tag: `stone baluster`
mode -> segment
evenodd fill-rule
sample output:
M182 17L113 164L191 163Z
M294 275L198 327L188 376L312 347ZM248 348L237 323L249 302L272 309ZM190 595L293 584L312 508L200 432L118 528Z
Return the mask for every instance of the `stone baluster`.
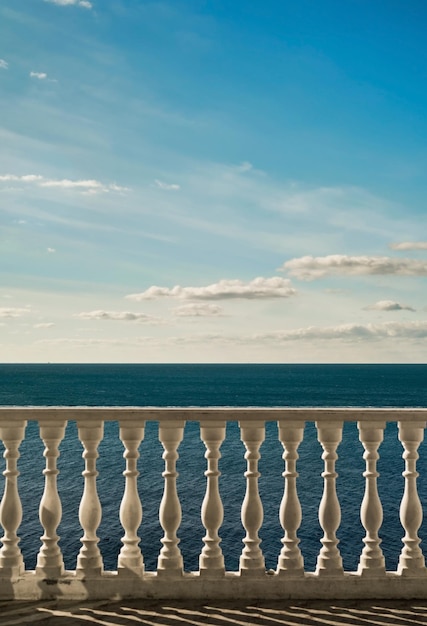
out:
M160 506L159 515L160 523L164 531L164 536L161 540L163 545L158 558L158 575L176 576L183 573L183 559L178 545L179 541L176 534L181 522L181 507L177 492L176 482L178 475L176 468L176 463L179 456L177 450L183 437L184 421L165 421L160 424L159 431L159 439L164 449L162 457L165 462L165 471L161 474L164 478L164 491Z
M19 472L17 468L17 461L19 457L19 447L25 434L26 421L18 420L12 425L0 422L0 437L4 444L5 450L3 456L6 462L6 467L3 473L5 478L4 491L0 506L0 522L5 534L1 539L3 545L0 551L0 578L8 578L13 581L24 572L24 564L22 555L18 545L20 540L16 533L22 521L22 507L18 490L18 480Z
M140 538L136 534L141 523L143 511L138 491L137 480L139 473L137 469L137 463L139 456L138 448L144 436L145 422L136 421L120 426L120 438L125 448L124 457L126 461L126 468L123 474L125 478L125 487L120 509L120 521L125 531L125 535L121 540L123 544L118 559L118 573L122 575L130 574L142 575L144 568L142 553L139 547Z
M324 479L324 489L319 508L319 521L324 533L321 543L323 544L317 559L316 575L339 575L343 573L342 559L337 546L339 542L336 536L336 531L340 524L341 518L340 507L336 491L336 479L338 475L335 470L335 462L338 457L336 450L342 438L342 421L332 422L317 422L318 438L324 451L322 455L324 462L324 471L321 475Z
M39 508L39 518L45 533L41 536L42 545L37 558L36 573L50 579L57 579L64 571L64 565L61 551L58 545L59 537L56 532L62 516L62 507L57 488L57 476L59 472L57 468L57 459L59 455L58 447L63 438L65 433L66 421L62 420L56 423L41 421L39 425L41 438L45 444L44 456L46 460L46 466L43 472L45 479L44 491Z
M416 422L398 422L399 430L399 439L404 449L403 458L405 462L405 470L403 474L405 481L404 492L400 507L400 520L405 532L402 541L404 545L401 552L397 570L399 574L413 576L426 576L425 560L419 545L420 539L417 534L422 522L423 512L417 489L417 479L419 475L416 469L416 463L419 456L417 450L423 439L426 422Z
M291 576L302 576L304 572L304 561L299 547L300 539L296 536L302 520L302 511L297 492L296 481L299 475L296 470L296 463L299 457L297 450L303 438L304 428L304 422L288 422L284 420L278 422L279 438L283 447L283 459L285 463L285 470L282 475L285 481L284 492L281 503L279 516L282 527L285 533L281 541L283 545L278 561L277 574Z
M218 462L221 457L220 447L225 437L225 421L217 422L201 422L201 438L206 448L207 470L205 474L207 480L205 497L202 504L201 515L202 522L206 530L206 534L203 538L204 545L199 560L200 576L222 576L225 571L224 559L220 545L221 540L218 534L219 529L223 521L223 506L219 491L219 477L221 473L218 468Z
M363 475L365 479L365 491L360 513L361 521L366 531L363 541L365 545L362 552L357 572L362 575L377 576L385 573L385 561L383 553L380 547L381 542L378 533L383 520L382 504L378 494L377 483L377 461L379 457L377 450L383 439L385 421L358 422L359 438L365 450L363 457L366 463L366 469Z
M265 426L263 422L251 422L240 422L241 437L246 449L245 458L247 462L247 470L244 475L246 479L246 491L241 510L241 520L247 536L242 540L245 546L240 557L240 573L244 575L257 575L265 573L265 566L264 557L260 547L261 540L257 534L263 522L263 509L258 487L258 479L260 475L258 468L258 462L260 457L259 448L265 437Z
M102 573L103 569L102 557L98 546L99 538L95 535L101 521L102 513L100 501L97 493L96 478L98 474L96 469L97 449L103 435L103 422L99 421L89 423L77 422L79 438L84 448L83 457L85 461L85 469L82 473L84 480L84 489L79 509L79 520L84 533L81 539L82 546L77 559L76 575L80 578L96 577Z

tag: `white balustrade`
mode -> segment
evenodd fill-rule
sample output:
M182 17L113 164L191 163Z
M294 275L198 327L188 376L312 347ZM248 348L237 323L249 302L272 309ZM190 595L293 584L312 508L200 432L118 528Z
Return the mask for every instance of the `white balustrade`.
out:
M358 423L359 433L359 438L363 445L365 451L363 457L366 462L366 470L363 474L366 480L365 487L365 492L361 507L361 520L367 534L363 539L365 546L362 552L358 569L358 574L373 576L385 574L385 560L380 545L381 541L378 534L383 518L382 505L378 494L377 483L378 474L376 467L379 456L377 450L383 439L383 434L386 422L377 422L373 421L368 423L364 422Z
M126 533L121 540L123 544L118 559L118 574L142 575L144 569L143 557L139 546L140 539L137 532L142 520L143 511L138 491L137 480L139 473L137 466L139 455L138 448L144 436L144 424L136 421L120 427L120 438L125 448L124 457L126 461L126 468L123 474L125 478L125 487L120 509L120 521Z
M158 557L158 574L172 576L183 573L183 559L178 544L177 531L181 522L181 507L177 492L177 487L176 483L178 475L176 468L176 462L179 456L177 449L183 438L184 426L182 422L167 422L161 424L159 430L159 439L164 449L163 458L165 462L165 471L161 474L164 478L164 492L160 506L159 517L161 525L164 531L164 536L161 540L163 546Z
M58 447L64 436L66 423L64 420L56 424L40 421L40 435L45 445L44 455L46 459L46 467L43 472L45 479L45 489L40 503L39 512L40 521L45 533L41 537L42 545L37 558L37 573L51 579L57 578L63 573L64 569L62 554L58 544L59 537L56 532L62 516L62 507L57 488L57 476L59 472L56 465L59 454Z
M3 474L5 478L4 494L0 506L0 523L4 530L4 536L0 539L3 545L0 551L0 577L10 576L12 580L21 574L24 568L23 558L18 545L20 540L17 533L22 520L22 507L18 489L18 480L19 472L17 468L17 461L19 457L19 447L24 437L26 421L20 420L10 426L0 422L0 436L5 446L4 457L6 461L6 468Z
M336 450L338 445L341 441L343 423L339 421L317 424L318 434L318 439L324 451L322 455L324 462L324 471L321 475L324 479L324 490L319 509L319 522L325 534L321 540L323 544L318 557L316 571L317 575L338 575L343 573L342 559L337 546L339 542L336 536L336 532L340 524L341 518L341 512L336 490L336 479L338 475L335 471L335 463L338 457Z
M85 461L85 469L82 474L84 478L84 489L79 509L79 520L84 533L81 539L82 546L77 559L76 575L83 578L91 577L101 574L103 567L102 557L98 545L99 539L96 534L102 517L102 511L100 501L97 493L96 478L98 474L96 469L97 449L103 435L103 422L96 421L88 425L83 422L78 422L79 438L84 448L83 457Z
M296 463L299 457L297 450L303 438L304 424L300 422L291 422L279 421L279 438L283 447L283 459L285 463L285 470L282 474L285 480L284 494L281 503L279 516L282 527L285 533L281 541L283 545L278 562L277 573L290 576L302 576L304 572L304 561L299 546L300 541L297 536L297 532L300 526L302 518L302 511L297 491L296 480L298 476L296 469Z
M405 461L405 470L403 474L405 481L404 493L400 508L400 519L406 535L402 539L404 545L399 559L398 570L399 574L425 576L426 570L424 557L420 548L420 540L417 533L422 523L423 511L417 489L417 479L419 475L415 468L418 457L418 448L423 439L426 422L413 422L405 423L399 422L399 438L404 448L403 457Z
M263 521L263 508L258 488L258 479L260 475L258 470L259 448L265 437L265 427L263 422L240 422L241 437L246 449L245 457L247 461L246 482L246 492L241 511L241 520L247 534L243 540L244 546L240 559L240 574L259 574L265 572L265 566L264 557L260 547L261 542L258 533Z
M223 521L223 507L219 490L219 477L221 473L218 468L218 462L221 457L220 447L225 437L225 421L205 423L200 423L201 438L206 448L205 458L207 459L208 469L204 472L207 480L205 497L202 504L201 517L206 533L203 538L204 546L199 561L200 575L219 576L223 575L225 571L224 558L220 545L221 540L218 533L220 527Z
M426 491L417 489L417 462L427 420L427 409L180 408L86 408L0 407L0 435L4 448L4 485L0 508L0 522L3 529L0 552L0 599L67 598L71 599L119 597L229 599L391 598L427 598L425 559L420 546ZM198 470L205 475L204 497L199 511L204 530L194 521L193 551L200 543L198 572L185 573L178 535L182 516L177 464L186 421L200 421L200 437L205 447L205 463L199 453ZM65 571L58 529L66 535L57 461L63 447L66 422L76 420L83 451L84 466L81 500L75 506L83 533L75 571ZM386 571L383 549L391 538L382 532L383 512L377 472L387 422L399 423L399 439L403 447L404 473L392 476L400 503L403 546L396 571ZM115 515L123 527L123 538L106 536L117 544L117 571L105 571L97 534L112 533L100 526L103 511L98 491L97 453L106 421L118 421L124 461L108 464L116 489L122 471ZM22 445L28 420L38 421L44 446L44 491L39 504L39 520L43 530L40 547L37 532L34 538L39 550L34 571L26 570L20 547L21 525L27 510L21 482L38 478L27 474L32 454ZM260 536L265 515L272 515L259 495L259 453L265 438L267 422L277 422L283 465L264 455L266 480L284 481L277 494L276 518L278 527L276 569L267 571ZM323 533L315 572L306 572L304 562L305 540L300 544L305 511L302 490L310 489L315 477L306 459L305 422L315 422L322 451L315 441L311 441L310 460L316 454L323 459L323 491L317 511ZM336 488L340 485L336 467L344 422L357 422L365 467L359 483L365 494L347 493L342 512ZM144 435L146 421L159 422L159 439L164 450L163 493L160 504L139 495L148 476L137 469L141 451L144 460ZM359 510L364 531L352 539L359 562L356 572L344 572L339 546L341 516L346 516L351 497L353 510ZM144 539L143 508L153 516L153 508L163 530L156 571L146 571L138 534ZM239 422L241 439L245 448L246 472L221 465L237 454L243 463L241 443L226 447L226 423ZM226 571L228 553L221 542L233 526L236 537L235 551L244 533L238 571ZM246 492L235 501L235 511L240 511L243 534L238 516L231 520L221 494L238 492L238 482ZM350 453L360 458L362 451L357 444ZM271 562L272 540L269 535L266 544ZM159 493L162 486L159 470L158 483ZM363 550L357 547L363 540ZM65 511L69 514L69 500Z

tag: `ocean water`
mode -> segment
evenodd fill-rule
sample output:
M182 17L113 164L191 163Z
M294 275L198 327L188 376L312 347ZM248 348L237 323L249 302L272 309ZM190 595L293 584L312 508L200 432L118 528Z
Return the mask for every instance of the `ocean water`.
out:
M316 406L427 407L427 365L33 365L0 365L0 405L127 406ZM184 440L180 447L178 489L183 515L178 533L186 570L197 570L204 532L199 516L205 489L205 448L200 439L198 422L186 424ZM342 521L337 534L346 571L356 569L365 532L360 522L359 513L364 490L363 448L359 441L356 423L346 424L339 449L337 489L342 511ZM106 571L116 569L123 531L119 521L119 508L123 490L123 448L116 423L106 423L104 437L99 447L98 490L103 509L103 518L97 533ZM227 425L227 437L222 447L220 490L224 506L224 521L220 534L228 570L236 570L245 532L240 522L240 509L245 491L245 451L235 422ZM139 534L147 570L155 570L163 532L158 521L158 511L163 489L163 449L158 440L158 424L147 423L145 437L140 449L138 484L144 512ZM397 425L387 424L384 442L380 448L378 487L384 511L384 522L380 532L388 570L395 569L402 544L403 530L399 521L399 508L403 490L403 472L402 448L397 438ZM314 570L322 533L317 518L323 488L321 450L314 425L308 422L300 449L298 489L303 511L303 519L299 534L306 570ZM34 568L42 531L38 518L38 507L43 491L43 447L36 423L30 421L21 449L19 486L24 515L19 534L27 569ZM81 448L74 423L70 423L60 449L58 486L63 508L63 520L58 530L66 567L74 570L82 533L78 520L78 508L83 488ZM275 569L283 535L278 516L283 490L283 461L276 423L267 423L265 441L261 448L259 488L264 508L264 521L260 534L267 567ZM427 445L424 441L419 448L419 493L423 506L427 506ZM427 546L427 529L424 522L418 534Z

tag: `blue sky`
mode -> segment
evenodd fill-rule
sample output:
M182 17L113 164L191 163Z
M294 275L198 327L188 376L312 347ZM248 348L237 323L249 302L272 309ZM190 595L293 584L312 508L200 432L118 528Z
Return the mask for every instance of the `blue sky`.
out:
M3 0L0 7L0 344L2 362L425 362L427 345L427 223L426 216L427 158L426 3L422 0L264 0L205 1L201 0Z

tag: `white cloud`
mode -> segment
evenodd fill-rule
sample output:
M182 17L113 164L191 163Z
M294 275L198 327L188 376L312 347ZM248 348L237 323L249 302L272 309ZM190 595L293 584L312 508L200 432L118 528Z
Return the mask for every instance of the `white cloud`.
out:
M5 308L0 307L0 318L17 318L30 312L30 309L26 308Z
M169 337L169 343L213 343L248 346L252 344L259 345L271 344L276 345L281 343L296 342L336 341L344 343L354 343L401 340L414 340L427 339L427 321L419 321L415 322L389 322L381 324L359 324L351 323L325 327L311 326L282 331L263 333L233 335L221 334L196 334L183 337Z
M38 329L46 329L54 327L56 325L53 323L39 323L33 325L33 328Z
M204 287L182 287L178 285L171 288L154 286L149 287L146 291L139 293L126 296L129 300L139 301L147 299L155 299L165 297L174 297L187 299L206 300L239 299L286 298L295 295L296 291L291 285L289 280L278 277L274 277L268 278L258 277L247 283L240 280L221 280L217 283L212 284Z
M82 319L97 320L131 321L145 322L150 323L159 323L159 318L158 318L141 313L136 313L125 311L115 311L93 310L95 311L83 312L75 315L75 317Z
M389 300L381 300L372 305L365 307L365 310L393 311L406 310L414 312L416 310L409 306L401 304L395 301Z
M59 347L69 347L78 349L96 347L107 348L126 345L130 342L114 339L100 339L74 338L62 337L64 338L48 339L41 339L34 342L35 345Z
M389 248L396 250L427 250L427 242L401 242L399 243L394 243L390 244Z
M213 344L228 346L265 346L270 345L277 346L282 343L297 342L306 343L310 345L317 342L326 342L333 341L342 344L349 344L374 343L384 341L412 341L427 340L427 320L415 322L389 322L381 324L360 324L352 323L321 327L317 326L311 326L282 331L249 334L199 333L170 336L162 338L154 337L147 337L125 338L120 341L125 345L149 344L160 347L165 346L194 344L207 346ZM81 341L71 339L53 340L51 341L68 342ZM88 343L102 342L103 340L89 339Z
M20 177L20 181L21 180L24 182L34 182L43 180L43 176L39 175L29 174L31 175L24 175ZM15 178L15 180L18 180L18 178Z
M183 305L172 310L175 315L181 317L215 317L222 316L223 312L222 308L216 305L208 304L200 304L190 303L192 304Z
M115 183L106 184L94 179L82 179L78 180L64 179L48 179L41 175L31 174L24 175L4 174L0 176L0 182L13 182L29 184L33 183L42 188L57 188L67 190L75 190L84 193L98 193L121 192L128 191L128 187L120 186Z
M83 7L81 8L91 9L93 8L93 4L87 0L45 0L45 2L47 2L60 6L71 6L73 5Z
M179 184L171 183L166 183L157 179L155 179L155 185L159 188L165 190L175 191L180 189L180 185Z
M114 183L108 185L108 189L112 191L123 192L127 191L130 189L124 186L120 186Z
M91 179L89 180L79 180L61 179L59 180L43 180L40 184L41 187L58 187L66 189L70 189L77 188L88 190L92 189L99 190L103 188L103 185L99 181Z
M30 77L40 79L38 80L43 80L47 79L47 74L43 72L37 72L31 71L30 73Z
M311 340L334 340L357 341L373 341L391 339L427 339L427 321L418 321L416 322L390 322L382 324L345 324L328 327L319 327L313 326L287 331L262 334L252 336L253 340L266 341L264 340L280 341Z
M241 173L244 173L253 170L253 166L250 162L244 161L238 166L237 166L236 170Z
M34 174L26 175L2 174L4 175L0 175L0 182L22 182L29 183L43 180L43 177L39 175L32 175Z
M7 70L9 67L8 62L3 59L0 59L0 69L2 69Z
M308 256L292 259L284 263L281 269L288 272L292 276L302 280L313 280L329 275L387 275L410 276L427 276L427 261L421 261L409 259L401 259L386 257L337 255L330 255L322 257L316 257Z
M48 247L47 250L47 252L51 254L51 253L55 253L56 251L56 249L54 248Z

